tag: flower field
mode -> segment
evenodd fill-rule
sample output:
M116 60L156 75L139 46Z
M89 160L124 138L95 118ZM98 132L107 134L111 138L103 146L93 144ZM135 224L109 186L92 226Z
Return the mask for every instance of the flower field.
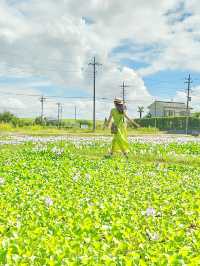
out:
M105 158L109 145L109 141L60 141L53 143L39 143L27 142L16 145L4 144L0 146L0 265L105 265L195 265L200 265L200 222L199 218L200 210L200 143L150 143L132 142L129 159L119 156L111 158Z

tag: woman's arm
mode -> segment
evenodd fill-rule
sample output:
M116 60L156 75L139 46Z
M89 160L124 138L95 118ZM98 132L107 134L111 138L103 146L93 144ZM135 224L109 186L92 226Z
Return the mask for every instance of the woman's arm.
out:
M111 122L112 118L112 113L110 111L110 115L109 118L107 122L107 127L110 127Z
M126 112L124 114L126 119L131 123L137 127L139 127L141 126L132 119L130 118L129 117Z

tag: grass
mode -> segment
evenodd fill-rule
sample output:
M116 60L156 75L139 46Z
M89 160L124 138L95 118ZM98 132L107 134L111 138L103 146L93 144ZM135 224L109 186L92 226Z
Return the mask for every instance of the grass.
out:
M62 142L47 144L38 144L28 143L16 146L8 145L0 146L0 265L85 265L89 266L98 265L149 265L154 266L177 265L199 265L200 233L200 224L199 220L200 204L200 145L191 143L185 144L178 144L174 143L166 145L144 144L134 143L130 145L130 155L128 160L122 156L118 155L106 160L104 156L108 151L109 143L85 141L72 143Z
M105 129L97 128L95 132L94 133L92 129L83 129L77 128L65 129L61 128L59 129L55 127L44 127L36 125L34 126L14 127L13 127L9 124L0 124L0 135L19 134L23 135L40 136L47 136L66 135L70 134L88 136L102 135L107 136L111 135L110 130L111 129ZM160 134L162 133L158 130L153 128L141 128L137 129L128 129L129 136L130 135L137 135L156 134Z

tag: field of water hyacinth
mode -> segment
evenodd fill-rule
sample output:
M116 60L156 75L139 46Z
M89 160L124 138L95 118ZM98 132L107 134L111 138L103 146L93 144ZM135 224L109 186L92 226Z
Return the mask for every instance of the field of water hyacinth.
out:
M188 141L142 141L138 139L131 141L131 151L128 159L119 155L112 158L104 157L110 145L110 140L78 139L47 141L36 141L28 139L24 142L4 142L0 147L0 265L129 265L200 265L200 159L200 144Z

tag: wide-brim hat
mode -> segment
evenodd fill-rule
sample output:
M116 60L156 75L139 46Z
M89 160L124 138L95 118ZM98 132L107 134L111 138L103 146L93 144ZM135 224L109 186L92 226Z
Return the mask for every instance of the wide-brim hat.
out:
M119 98L115 98L114 100L114 104L115 103L123 105L123 100Z

